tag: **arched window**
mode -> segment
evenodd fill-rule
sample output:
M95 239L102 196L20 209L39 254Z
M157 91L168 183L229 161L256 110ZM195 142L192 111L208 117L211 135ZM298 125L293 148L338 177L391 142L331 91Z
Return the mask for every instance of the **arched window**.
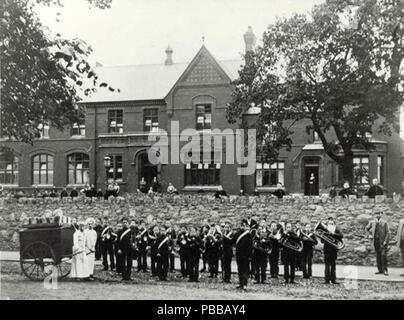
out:
M73 153L68 156L68 184L89 184L89 156L84 153Z
M54 167L54 160L52 155L46 154L38 154L33 157L32 166L33 170L32 175L32 180L34 185L53 185Z
M18 158L12 155L9 156L5 154L0 154L0 184L5 185L18 185Z

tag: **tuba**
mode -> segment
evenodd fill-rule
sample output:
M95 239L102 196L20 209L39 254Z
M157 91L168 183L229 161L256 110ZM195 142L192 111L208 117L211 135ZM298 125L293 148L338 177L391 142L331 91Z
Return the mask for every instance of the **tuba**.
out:
M286 234L286 236L282 237L281 236L280 243L282 246L290 249L297 252L301 252L303 249L303 244L301 240L296 237L291 235L292 234Z
M314 230L314 235L320 238L334 247L338 250L339 250L343 249L345 245L343 240L338 238L328 230L326 226L320 221L319 221L315 227Z
M307 241L315 244L318 242L314 239L313 234L314 233L308 234L304 233L306 232L301 231L302 240L305 241Z

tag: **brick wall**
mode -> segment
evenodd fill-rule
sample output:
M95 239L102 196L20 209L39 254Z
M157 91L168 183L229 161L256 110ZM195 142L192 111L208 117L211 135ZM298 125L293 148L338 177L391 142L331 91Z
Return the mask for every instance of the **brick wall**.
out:
M114 224L123 216L136 219L156 219L161 222L167 219L173 219L173 225L195 225L200 226L207 222L219 222L227 219L236 223L248 213L260 220L264 218L269 222L273 220L286 219L294 221L311 222L313 226L320 219L334 216L345 237L345 247L339 254L338 262L344 264L375 265L375 256L373 246L363 230L372 215L373 208L382 208L390 228L391 236L389 255L389 266L400 266L400 259L399 252L395 247L396 235L399 219L403 219L404 215L401 209L402 201L395 201L388 199L381 203L355 201L351 202L343 200L329 200L318 198L303 198L299 199L287 198L280 200L266 196L254 197L241 197L233 196L223 201L217 200L211 195L187 195L158 197L151 199L142 195L129 195L117 202L97 202L89 203L80 198L73 202L62 202L58 199L37 200L29 199L10 200L0 199L0 250L18 250L19 244L18 233L23 217L39 216L45 213L50 214L58 208L62 209L65 215L78 218L109 216ZM321 245L317 245L314 257L315 262L322 262Z

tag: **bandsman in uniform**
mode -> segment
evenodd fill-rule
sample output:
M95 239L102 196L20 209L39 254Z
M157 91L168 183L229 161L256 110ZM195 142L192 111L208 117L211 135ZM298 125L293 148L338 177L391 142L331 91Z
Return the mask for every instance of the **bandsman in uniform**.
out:
M139 231L137 236L136 237L138 252L137 271L140 272L140 271L147 272L147 248L149 239L148 236L148 231L145 224L144 220L141 220L139 224Z
M110 269L113 270L115 269L114 249L114 245L115 237L112 230L111 225L110 227L108 218L104 218L104 223L100 236L100 247L102 255L104 270L108 270L108 257L109 255L110 263Z
M220 234L217 229L216 225L211 225L209 232L205 240L205 249L207 254L208 266L208 270L210 274L209 278L217 278L218 274L219 261L220 247L221 243Z
M151 267L150 265L151 271L151 273L152 277L157 276L158 276L157 269L157 265L158 241L158 237L160 234L160 230L158 226L154 225L151 230L148 234L148 246L150 247Z
M172 225L170 220L167 220L166 223L166 235L170 237L170 241L174 241L176 238L176 233ZM173 246L171 246L171 250L169 254L169 272L173 272L175 268L175 257L174 250Z
M308 279L312 277L312 263L314 247L318 242L316 238L312 232L310 223L306 223L304 233L309 237L303 236L302 238L303 244L303 248L301 256L302 256L302 261L301 266L302 264L303 278L304 278Z
M234 242L236 249L236 259L238 270L239 281L239 285L237 288L245 291L248 283L249 262L251 258L253 247L253 237L250 231L250 228L246 219L243 219L240 226L240 230L234 235Z
M169 234L168 236L166 232L166 228L163 224L160 228L160 232L157 238L157 273L160 281L167 281L167 277L169 266L169 255L171 251L172 243L171 239Z
M223 264L223 281L226 283L230 283L231 279L231 263L233 255L233 250L232 246L234 241L234 235L232 229L231 231L231 226L230 222L226 222L224 227L222 240Z
M295 283L295 270L296 256L296 252L292 249L282 245L282 258L284 265L284 274L285 284L291 283L291 284ZM285 225L285 231L281 237L281 242L289 240L293 242L297 242L301 240L300 239L293 230L292 223L288 222Z
M114 236L114 250L116 265L116 271L118 274L122 274L123 268L122 254L119 254L119 241L118 234L120 234L122 232L123 226L122 222L118 222L114 231L115 231L116 236Z
M95 249L95 260L101 260L102 256L100 245L101 239L101 233L103 229L101 218L96 220L97 222L95 228L94 226L94 231L95 229L97 235L97 239Z
M132 219L129 226L131 230L132 235L133 247L133 252L132 254L133 260L137 260L138 254L138 250L136 241L136 237L138 233L138 229L136 221Z
M209 225L204 225L201 230L200 235L201 240L205 243L206 239L207 236L210 228ZM205 272L206 270L206 266L208 262L207 255L207 251L205 250L203 250L202 255L202 260L203 266L200 272Z
M269 256L270 272L271 278L278 278L279 272L279 263L280 243L279 245L280 236L279 229L277 223L273 221L271 223L270 236L269 234L270 242L271 252Z
M301 262L302 264L302 253L300 252L295 252L295 259L296 257L295 263L295 267L296 271L301 271L302 269ZM302 235L301 233L302 229L300 221L298 219L295 224L295 234L301 239L302 239Z
M197 233L197 229L194 227L189 227L189 235L187 239L187 244L189 252L188 259L187 263L188 267L189 282L199 282L199 263L200 255L203 250L203 243L200 237Z
M326 241L322 240L324 244L324 250L325 272L325 283L330 285L330 282L334 284L339 284L336 280L336 262L338 253L338 249L333 246ZM327 228L330 233L338 240L342 240L343 236L342 232L338 229L333 218L329 217L328 219Z
M256 234L253 240L253 250L252 259L254 263L255 267L255 283L257 284L261 283L265 283L266 279L266 273L268 261L268 255L270 251L270 241L268 238L266 230L264 226L260 226L258 229Z
M180 231L178 235L176 243L179 249L180 267L181 273L183 277L187 277L187 271L188 267L187 264L189 252L188 251L187 241L188 233L186 227L183 226Z
M121 223L122 221L122 227L117 236L118 240L118 253L120 257L121 267L121 271L123 280L128 281L132 280L131 277L131 272L133 261L133 240L132 235L133 235L132 231L129 227L127 218L122 218Z

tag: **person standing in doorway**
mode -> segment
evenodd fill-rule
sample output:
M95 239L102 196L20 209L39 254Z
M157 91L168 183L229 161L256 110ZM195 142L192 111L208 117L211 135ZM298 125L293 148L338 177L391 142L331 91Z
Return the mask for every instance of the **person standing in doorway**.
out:
M316 179L313 172L310 175L309 182L308 180L309 186L309 195L314 196L312 195L316 195Z

